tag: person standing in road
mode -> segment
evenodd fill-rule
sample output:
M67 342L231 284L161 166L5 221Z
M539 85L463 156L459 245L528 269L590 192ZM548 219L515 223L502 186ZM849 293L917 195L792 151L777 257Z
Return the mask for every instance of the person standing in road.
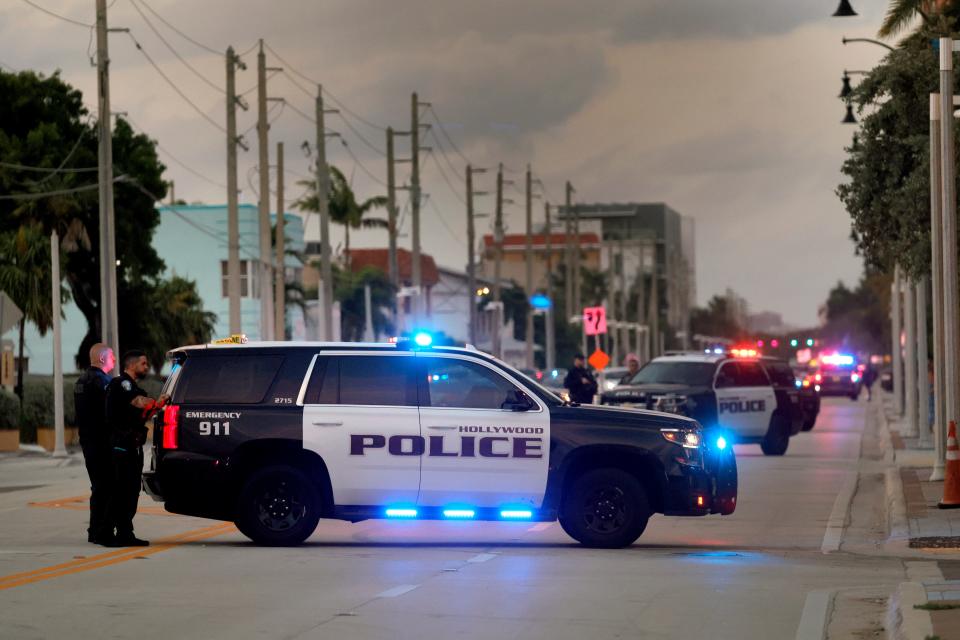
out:
M639 370L640 366L639 358L633 353L628 353L625 359L625 362L627 367L627 371L618 382L619 385L628 384Z
M74 392L75 408L80 442L85 464L91 485L90 512L87 542L108 545L113 542L114 534L111 520L108 513L113 475L109 437L105 414L106 389L111 380L110 373L115 367L115 355L110 347L102 343L96 343L89 349L90 365L76 382Z
M106 416L111 435L113 479L114 484L110 510L110 515L117 532L112 546L148 546L150 542L135 537L133 529L133 519L136 513L141 485L141 475L143 467L143 447L148 431L145 425L145 412L150 410L158 404L163 405L167 398L162 395L156 402L136 383L147 375L149 366L145 353L139 350L131 350L124 354L122 360L123 372L108 385L106 395Z
M597 383L594 377L585 366L585 356L581 353L577 353L574 357L574 363L572 368L568 372L564 381L564 387L568 390L571 401L581 404L591 404L597 391Z
M877 378L877 373L875 369L872 365L868 365L863 374L863 384L866 388L868 401L872 400L872 387Z

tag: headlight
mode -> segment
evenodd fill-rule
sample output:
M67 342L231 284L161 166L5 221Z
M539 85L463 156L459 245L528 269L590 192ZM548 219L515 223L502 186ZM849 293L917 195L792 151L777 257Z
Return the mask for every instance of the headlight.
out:
M661 433L665 439L669 441L687 448L695 449L700 447L702 441L702 437L699 431L691 429L685 429L663 428Z
M617 381L613 380L606 380L604 384L604 386L606 390L610 390L614 389L617 385Z

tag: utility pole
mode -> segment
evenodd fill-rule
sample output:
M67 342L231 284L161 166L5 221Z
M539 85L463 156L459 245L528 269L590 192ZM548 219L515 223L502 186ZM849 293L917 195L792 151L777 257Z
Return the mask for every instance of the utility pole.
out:
M638 248L639 264L637 278L637 307L636 312L638 325L647 325L648 329L644 333L643 339L641 339L639 330L637 333L637 344L638 356L641 365L646 364L649 354L649 349L647 345L647 338L649 335L649 324L646 310L645 261L646 245L644 240L640 240Z
M52 309L54 400L54 421L55 441L53 453L53 457L66 457L68 453L65 447L64 403L61 328L61 303L60 290L61 286L60 267L60 247L59 238L56 228L51 232L50 247L51 251Z
M960 364L958 348L960 337L960 321L958 317L957 228L956 162L955 153L953 106L954 83L953 64L953 39L948 37L939 39L940 57L940 126L942 205L943 280L944 340L945 387L946 391L944 404L945 408L944 426L957 422L960 417Z
M564 291L565 297L565 311L567 322L575 313L579 315L580 311L574 307L574 283L575 277L573 269L574 264L572 205L571 207L573 187L568 180L565 186L565 253L564 257L565 283Z
M944 399L946 390L944 377L945 359L943 327L943 245L941 237L942 223L939 94L933 92L930 96L930 153L931 221L931 271L932 293L933 336L934 390L934 411L933 436L935 451L934 465L929 481L940 481L944 479L945 471L945 414Z
M624 239L622 233L618 241L619 257L618 286L620 295L618 309L618 313L621 326L617 335L617 343L622 346L622 354L623 358L630 351L629 344L628 329L626 328L627 318L627 294L625 266Z
M318 288L320 300L322 323L321 341L332 341L333 331L333 296L330 239L329 234L329 205L328 201L329 173L326 160L325 145L326 134L323 115L327 112L324 108L322 86L318 84L315 111L315 116L317 127L317 134L316 145L317 151L316 174L320 230L321 256L321 281Z
M390 282L396 290L399 290L399 273L397 253L397 219L395 173L394 142L394 132L392 127L388 127L386 134L387 172L388 246L388 273Z
M477 344L477 316L476 293L477 287L475 271L475 228L473 199L474 195L473 186L473 168L468 164L465 171L466 195L467 235L467 280L469 307L469 324L468 331L470 344Z
M421 196L419 158L419 103L417 93L413 92L411 98L411 181L410 188L411 198L412 284L416 291L413 308L414 327L418 328L423 321L422 302L423 295L421 265L420 226L420 200Z
M239 240L238 189L237 180L237 145L241 144L237 135L236 105L243 105L236 95L235 72L237 67L245 68L231 45L226 52L226 94L227 162L228 255L227 270L229 320L229 330L231 335L242 333L241 314L240 310L241 304Z
M894 411L898 417L903 415L903 368L901 344L901 271L899 265L895 265L891 296L892 332L892 356L894 399Z
M275 320L274 324L275 330L275 340L286 340L285 289L285 223L284 212L285 208L284 197L284 142L277 142L277 208L275 228L275 250L276 254L274 291L275 295Z
M113 184L112 138L110 104L108 34L106 0L96 0L96 25L98 92L98 169L100 288L101 340L113 349L115 354L120 354L118 328L116 259ZM115 365L114 374L119 370Z
M904 386L905 394L905 413L902 431L902 436L911 437L917 435L917 414L918 410L917 401L917 362L916 353L917 341L916 320L915 285L913 279L907 278L903 302L905 327L905 382Z
M532 238L533 234L532 223L532 178L530 165L528 163L525 178L525 231L526 235L525 254L525 289L527 300L526 322L525 326L526 338L526 366L532 369L534 365L533 340L534 329L533 314L529 301L533 294L533 260Z
M273 326L274 318L273 304L272 257L272 250L270 238L270 201L268 133L269 126L267 112L266 60L262 38L259 43L258 64L258 119L257 124L259 159L259 243L260 323L260 340L272 340L274 336Z
M658 260L656 243L653 246L653 259L650 296L651 300L649 307L650 318L648 323L650 327L651 339L649 355L651 359L659 355L660 337L659 320L660 320L659 297L659 285Z
M614 253L614 246L612 241L606 242L608 269L606 274L607 286L607 296L606 305L608 312L608 318L613 320L613 322L608 322L607 343L608 354L615 367L619 361L619 337L617 333L616 322L622 319L616 317L615 306L615 284Z
M552 371L555 367L555 304L553 298L552 276L553 272L552 247L551 207L549 202L544 202L545 224L546 272L546 295L550 303L545 316L545 328L546 352L545 361L547 372Z
M929 358L927 339L927 294L928 278L924 276L917 280L915 301L916 305L915 312L917 329L916 336L916 357L918 396L918 428L919 444L920 448L932 448L932 441L930 427L930 413L929 409L930 385L928 372Z
M176 203L175 188L175 183L172 179L168 183L168 199L169 197L168 204L173 207Z
M579 207L573 204L573 240L574 244L573 259L573 264L574 278L573 282L574 312L578 314L582 313L583 305L582 297L581 293L582 289L581 258L581 244L579 212Z
M494 269L493 297L494 307L494 325L492 335L494 356L502 359L501 330L502 321L501 274L504 236L503 221L503 168L502 163L498 167L496 183L496 196L494 234L494 258L495 262Z

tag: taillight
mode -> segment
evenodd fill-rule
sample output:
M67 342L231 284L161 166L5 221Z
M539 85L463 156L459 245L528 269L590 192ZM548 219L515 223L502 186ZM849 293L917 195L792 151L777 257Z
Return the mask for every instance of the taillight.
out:
M167 405L163 411L163 434L162 445L164 449L178 449L179 405Z
M822 377L819 373L815 375L815 380L816 382L820 382L822 381Z

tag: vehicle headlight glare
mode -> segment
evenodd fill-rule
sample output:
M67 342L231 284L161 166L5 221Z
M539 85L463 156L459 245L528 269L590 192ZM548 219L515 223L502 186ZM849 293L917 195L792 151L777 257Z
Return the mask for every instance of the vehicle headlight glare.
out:
M719 436L716 441L716 445L718 450L725 450L727 446L727 442L725 438L723 436Z

